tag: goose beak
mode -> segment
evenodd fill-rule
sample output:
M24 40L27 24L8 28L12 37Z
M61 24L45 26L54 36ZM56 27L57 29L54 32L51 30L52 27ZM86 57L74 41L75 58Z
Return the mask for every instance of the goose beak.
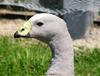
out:
M19 29L19 30L14 33L14 38L27 37L27 38L30 37L30 34L29 34L31 26L29 21L25 22L25 24L20 28Z

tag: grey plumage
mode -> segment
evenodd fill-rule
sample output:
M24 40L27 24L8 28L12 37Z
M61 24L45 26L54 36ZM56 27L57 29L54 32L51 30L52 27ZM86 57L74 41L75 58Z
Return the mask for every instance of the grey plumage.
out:
M14 36L17 37L25 37L26 34L26 37L29 37L38 39L46 43L50 46L52 53L52 60L51 65L48 70L46 74L46 76L74 76L74 61L73 63L74 58L73 60L74 54L73 49L72 40L70 36L67 28L66 25L65 21L54 15L45 13L41 13L43 14L38 14L32 17L28 20L30 24L31 25L27 25L30 26L30 31L27 32L27 35L26 32L23 36L23 32L28 29L26 28L28 27L24 27L23 25L24 31L20 32L16 32ZM19 30L20 31L22 28Z

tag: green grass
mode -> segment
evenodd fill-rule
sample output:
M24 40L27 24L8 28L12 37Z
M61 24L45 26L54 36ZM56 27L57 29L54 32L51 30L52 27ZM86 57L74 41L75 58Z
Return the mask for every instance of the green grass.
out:
M81 48L78 53L76 50L75 55L75 75L78 76L100 76L100 49L95 48L93 49L87 49Z
M46 71L47 71L49 64L51 56L50 50L47 45L44 44L38 41L31 42L33 41L30 39L13 39L15 38L4 36L6 37L0 37L0 76L44 76ZM93 49L88 49L80 48L80 50L75 50L75 76L100 76L100 49L95 48Z

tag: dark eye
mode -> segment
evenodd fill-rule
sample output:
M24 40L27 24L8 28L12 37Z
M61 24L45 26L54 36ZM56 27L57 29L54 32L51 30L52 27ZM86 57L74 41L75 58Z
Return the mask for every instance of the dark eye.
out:
M37 24L38 26L42 26L44 24L42 22L38 22Z
M21 30L21 32L25 30L23 27Z

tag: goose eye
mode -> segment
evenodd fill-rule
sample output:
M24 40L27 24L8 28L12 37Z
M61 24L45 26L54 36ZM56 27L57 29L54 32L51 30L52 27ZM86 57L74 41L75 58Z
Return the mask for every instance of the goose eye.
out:
M21 32L25 30L23 27L21 30Z
M37 24L38 26L42 26L44 24L42 22L38 22Z

